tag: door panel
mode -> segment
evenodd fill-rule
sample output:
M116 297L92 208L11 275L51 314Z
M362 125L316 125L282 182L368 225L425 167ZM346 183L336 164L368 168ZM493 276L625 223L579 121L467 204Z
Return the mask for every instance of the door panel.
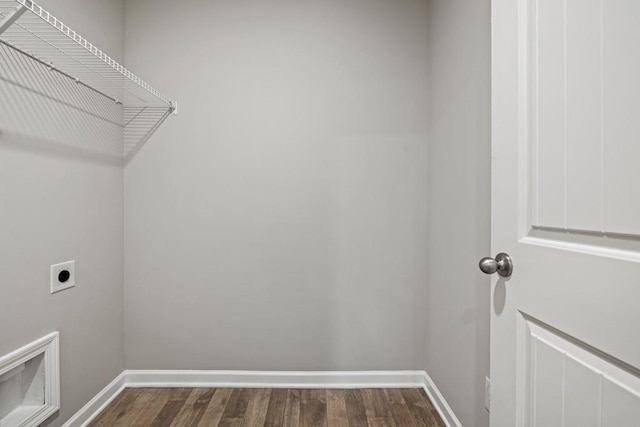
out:
M640 236L640 201L629 196L640 191L640 144L636 143L640 130L640 122L637 115L640 104L640 86L635 82L640 74L640 52L637 48L640 10L640 2L633 0L527 0L520 3L527 12L525 18L527 46L523 46L529 95L526 107L528 115L532 190L530 196L531 224L540 228L622 234Z
M598 427L600 425L599 420L599 415L601 411L601 376L595 371L577 359L571 356L567 356L565 360L564 400L565 422L566 426Z
M637 371L622 362L606 356L589 346L524 316L520 320L520 338L524 343L521 364L521 373L524 402L521 417L526 425L534 427L585 427L589 426L614 427L622 425L640 425L640 377Z
M535 213L535 220L533 224L556 228L565 228L567 215L566 198L567 189L566 174L567 154L565 148L566 132L565 77L565 44L558 41L564 39L564 9L558 10L551 1L538 4L533 2L526 6L531 9L530 17L538 16L535 21L528 23L533 33L531 55L535 55L531 69L535 73L532 77L531 102L529 106L536 126L532 126L532 143L536 143L530 160L535 163L533 182L535 187L530 196L537 196L532 200ZM537 93L537 88L532 86L535 82L539 88L545 88ZM539 28L538 22L544 23L543 28Z
M606 145L604 152L605 173L604 177L605 189L605 231L629 234L640 235L640 204L637 197L630 197L640 191L640 170L638 166L640 157L640 145L637 140L640 133L640 122L638 114L640 104L640 85L637 80L640 75L640 51L638 47L640 36L640 26L638 22L640 15L640 3L636 0L605 0L603 8L604 41L604 85L606 89L604 102L605 132Z
M578 230L603 231L603 163L602 159L603 145L603 113L601 0L566 0L564 29L566 40L565 64L566 80L566 140L567 162L566 168L567 184L567 192L566 199L567 211L566 228Z

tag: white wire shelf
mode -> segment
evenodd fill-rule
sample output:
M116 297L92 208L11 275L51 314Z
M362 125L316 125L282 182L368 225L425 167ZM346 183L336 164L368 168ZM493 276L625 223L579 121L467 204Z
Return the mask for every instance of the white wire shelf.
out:
M40 131L39 137L77 138L78 142L101 137L106 145L119 139L124 156L139 148L168 116L177 112L177 104L172 101L114 60L55 17L31 0L0 0L0 96L0 129L5 128L21 133L34 130L33 120L25 120L25 115L33 117L34 112L46 113L40 120L52 115L59 116L62 109L72 111L72 124L68 128L79 131L74 133L67 130L57 135L54 131L55 123L38 123ZM98 129L98 135L90 134Z

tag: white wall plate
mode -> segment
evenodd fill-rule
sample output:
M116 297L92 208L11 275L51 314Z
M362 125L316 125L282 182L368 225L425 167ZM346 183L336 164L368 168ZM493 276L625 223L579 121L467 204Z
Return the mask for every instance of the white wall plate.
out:
M73 260L62 263L51 265L51 270L50 285L52 294L75 286L75 261Z

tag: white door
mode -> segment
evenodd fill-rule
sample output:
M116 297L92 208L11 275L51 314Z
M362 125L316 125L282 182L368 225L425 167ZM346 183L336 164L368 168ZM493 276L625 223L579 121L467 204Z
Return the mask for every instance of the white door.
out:
M512 276L507 280L495 275L493 282L491 329L491 426L496 427L533 426L640 427L640 0L492 0L492 253L507 252L515 264Z

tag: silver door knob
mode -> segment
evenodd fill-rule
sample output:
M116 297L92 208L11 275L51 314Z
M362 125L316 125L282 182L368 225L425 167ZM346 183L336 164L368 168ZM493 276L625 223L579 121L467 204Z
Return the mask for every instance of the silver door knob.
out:
M497 272L501 277L510 277L512 273L513 269L513 264L511 259L509 255L505 253L498 253L495 258L485 257L480 260L479 265L480 270L486 274L492 274Z

